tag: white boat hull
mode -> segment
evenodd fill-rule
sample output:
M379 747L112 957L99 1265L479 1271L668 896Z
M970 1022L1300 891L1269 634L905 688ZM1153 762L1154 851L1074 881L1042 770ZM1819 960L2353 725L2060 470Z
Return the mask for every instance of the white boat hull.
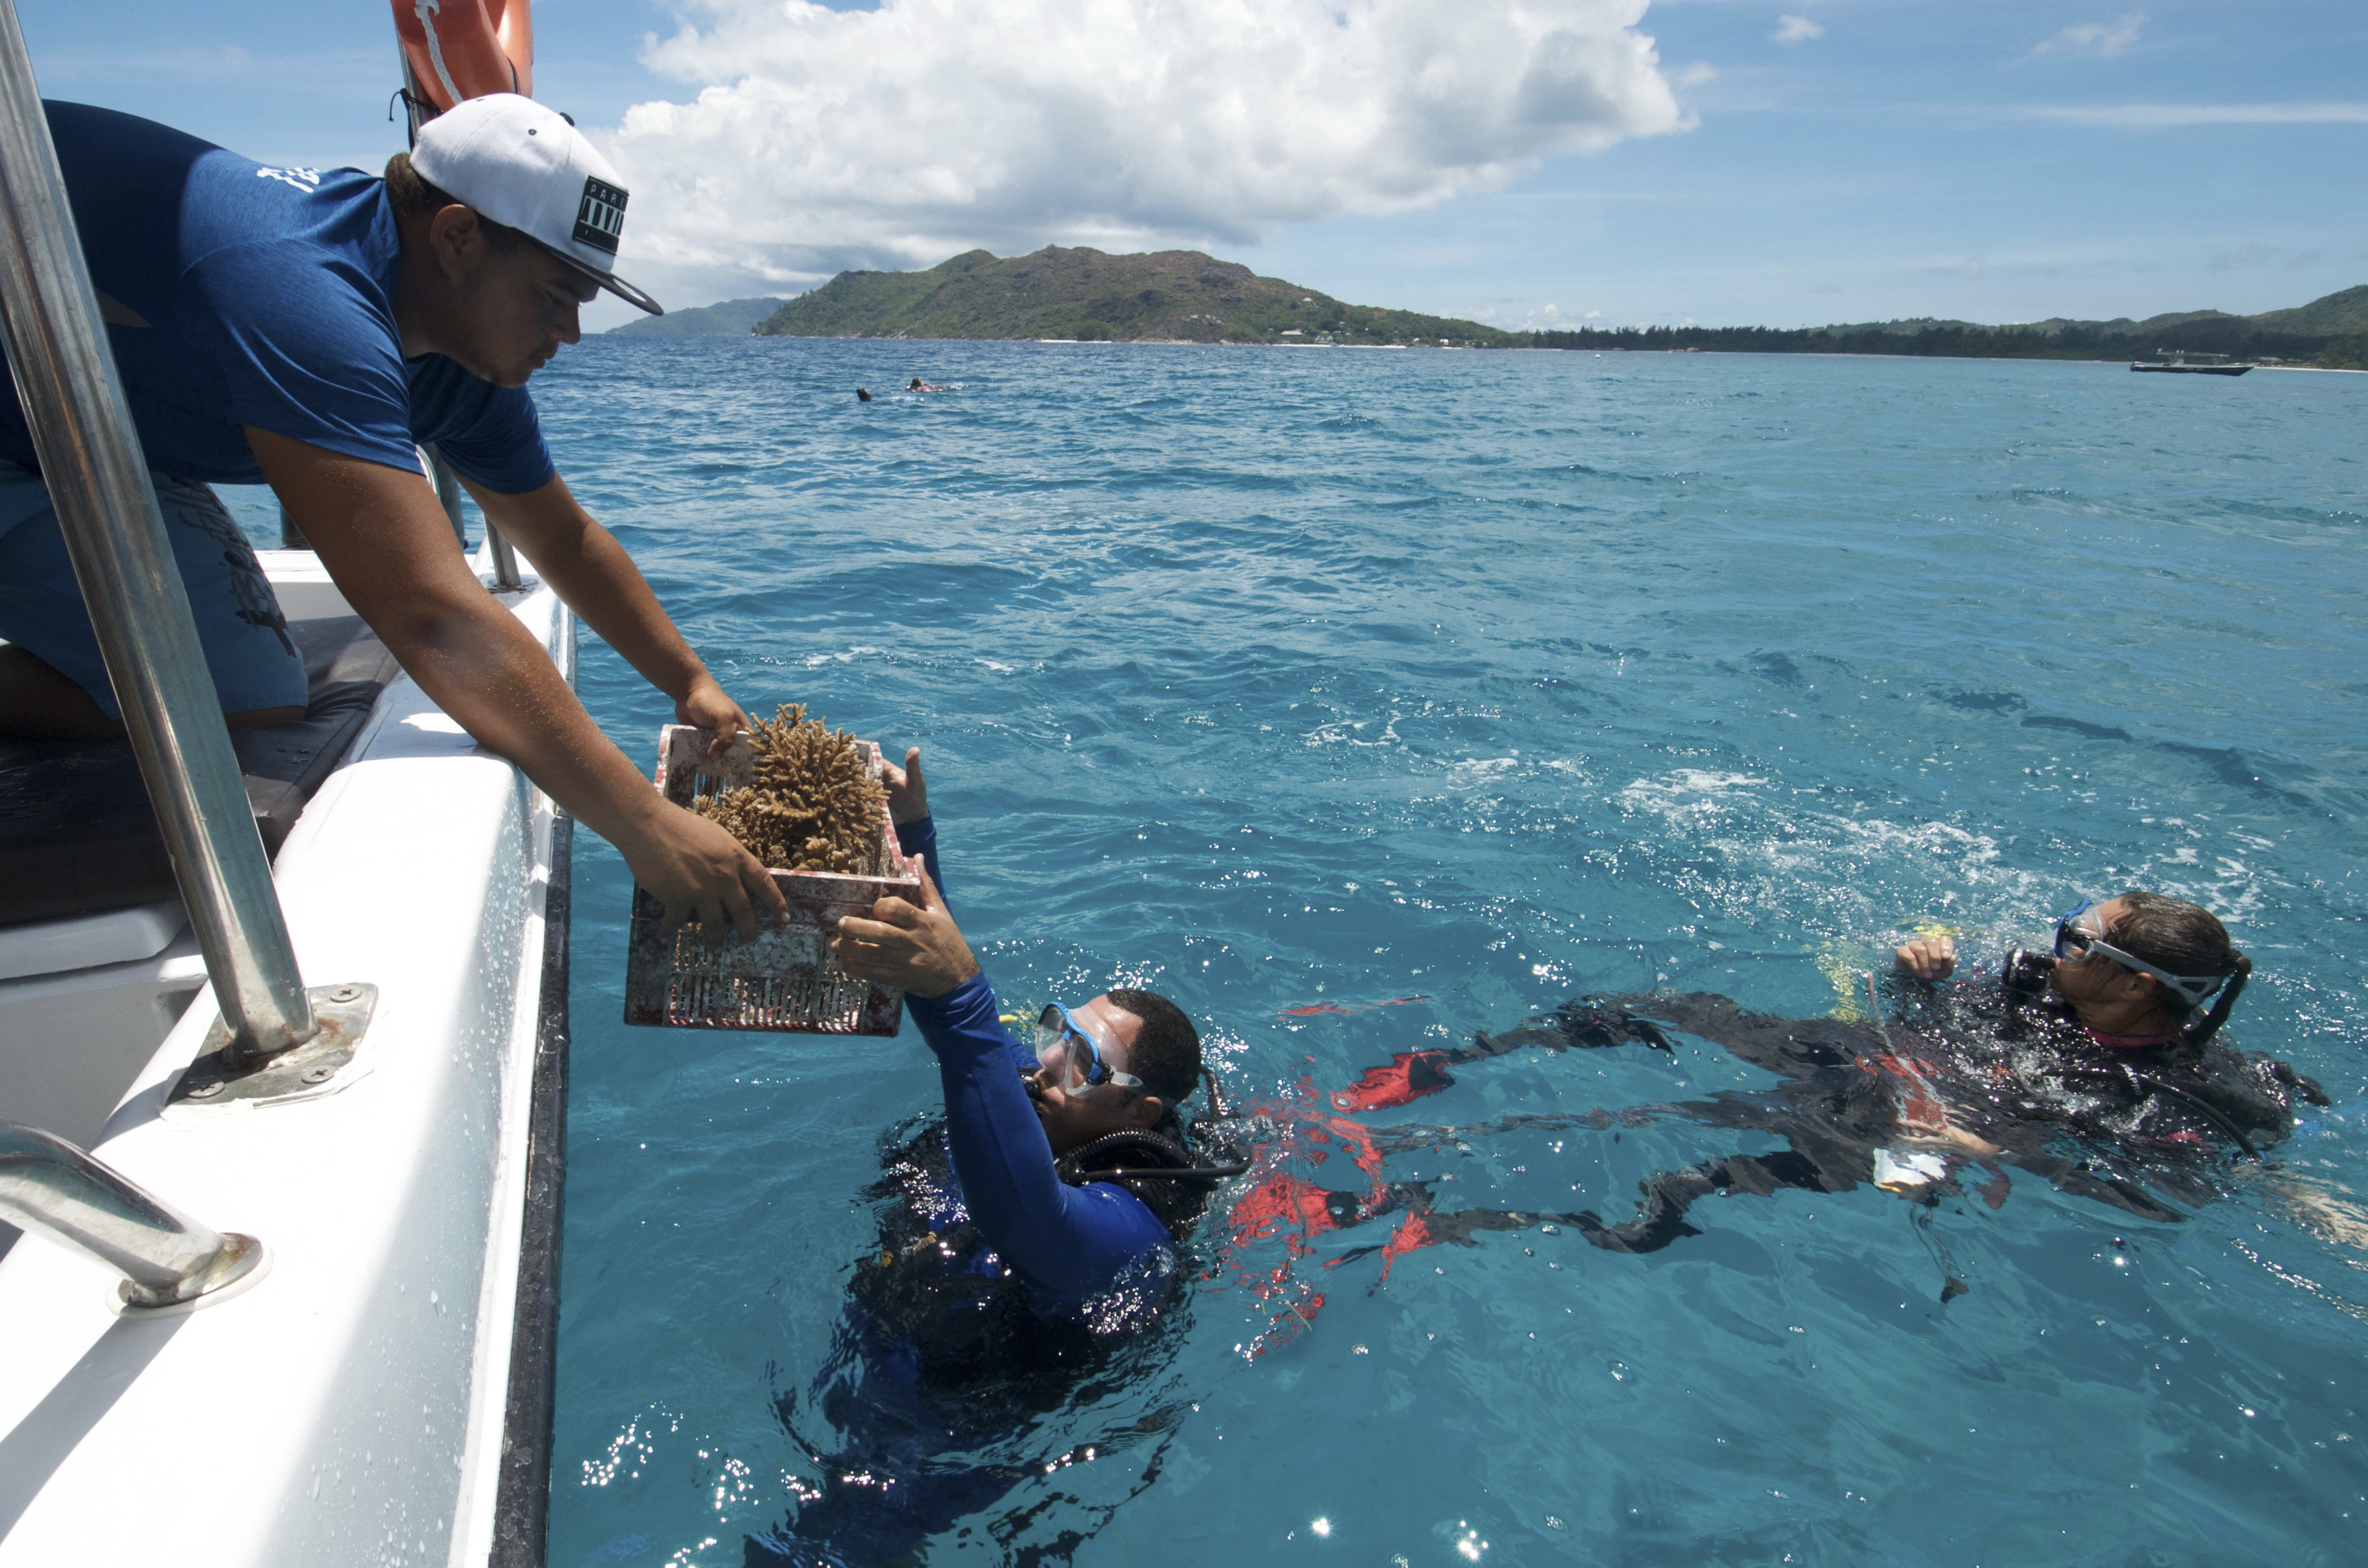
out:
M407 678L398 677L277 857L275 879L307 983L374 983L380 999L346 1086L320 1098L262 1108L165 1103L217 1012L201 991L106 1118L92 1153L209 1225L261 1238L268 1267L251 1288L173 1317L120 1315L111 1275L79 1255L26 1238L0 1262L0 1565L63 1565L164 1551L182 1566L488 1562L493 1556L515 1316L554 812L511 764L480 749ZM509 595L515 611L572 677L573 625L552 594ZM266 558L287 607L336 595L308 554Z

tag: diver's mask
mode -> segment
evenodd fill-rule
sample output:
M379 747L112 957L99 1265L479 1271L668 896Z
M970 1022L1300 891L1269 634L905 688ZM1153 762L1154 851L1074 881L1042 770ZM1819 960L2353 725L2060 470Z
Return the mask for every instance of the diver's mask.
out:
M1138 1092L1145 1086L1141 1077L1114 1069L1104 1059L1101 1044L1080 1019L1058 1003L1045 1006L1036 1021L1037 1059L1041 1067L1053 1073L1064 1089L1072 1093L1108 1083Z
M2192 1009L2208 1000L2226 984L2230 975L2179 976L2106 942L2103 923L2094 901L2085 901L2060 919L2054 942L2056 960L2079 962L2093 955L2105 957L2136 972L2149 975Z

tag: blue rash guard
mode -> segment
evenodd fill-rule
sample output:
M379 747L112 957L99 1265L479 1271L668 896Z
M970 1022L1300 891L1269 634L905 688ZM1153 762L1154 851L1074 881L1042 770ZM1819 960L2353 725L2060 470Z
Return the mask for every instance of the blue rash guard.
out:
M995 994L983 972L939 999L908 994L905 1005L941 1066L951 1153L961 1202L996 1256L1027 1283L1031 1307L1042 1315L1073 1316L1150 1264L1156 1269L1171 1242L1168 1230L1138 1198L1120 1185L1104 1181L1072 1187L1060 1179L1046 1133L1019 1079L1037 1062L999 1021ZM934 824L928 818L898 827L899 846L907 856L919 855L942 892Z
M405 359L393 302L402 269L402 235L382 180L356 171L265 166L162 125L102 108L51 102L43 106L112 353L219 698L228 713L307 705L305 667L250 543L206 485L265 481L245 431L251 426L330 451L418 474L417 444L434 444L460 475L492 492L516 495L541 489L556 473L524 389L495 387L441 354ZM13 381L0 378L0 635L73 680L110 717L119 711Z
M114 111L55 101L44 104L83 248L145 458L152 470L193 482L256 484L264 480L242 427L251 426L335 452L416 472L415 443L436 443L458 472L490 490L513 495L541 489L555 473L526 391L495 387L438 354L405 360L393 304L403 247L383 180L358 171L268 167L162 125ZM0 381L0 459L29 470L38 463L12 383Z

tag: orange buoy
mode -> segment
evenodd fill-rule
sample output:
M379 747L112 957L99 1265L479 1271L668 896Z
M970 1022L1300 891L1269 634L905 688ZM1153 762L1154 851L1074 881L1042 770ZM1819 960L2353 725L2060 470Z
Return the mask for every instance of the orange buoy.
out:
M413 82L438 113L468 98L506 91L531 97L532 36L529 0L392 0L399 38Z

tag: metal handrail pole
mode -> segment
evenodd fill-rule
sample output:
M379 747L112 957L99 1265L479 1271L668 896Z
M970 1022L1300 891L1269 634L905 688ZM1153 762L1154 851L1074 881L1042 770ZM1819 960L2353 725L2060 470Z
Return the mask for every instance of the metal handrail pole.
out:
M514 547L488 517L484 524L485 543L492 552L495 571L495 589L511 589L520 587L523 582Z
M0 1217L22 1228L36 1231L120 1272L130 1281L124 1298L134 1305L154 1307L188 1301L229 1283L250 1270L260 1257L260 1247L249 1237L218 1233L148 1192L74 1144L45 1131L0 1120Z
M462 491L458 478L435 445L431 443L422 446L421 450L427 461L428 474L439 504L444 511L459 542L465 551L466 533L461 504Z
M272 1055L311 1039L316 1028L236 761L103 326L13 2L0 0L0 335L75 573L216 995L233 1034L232 1054L249 1061Z
M430 480L456 535L465 550L466 530L461 509L462 488L456 474L436 446L430 443L421 449L428 462ZM484 520L484 542L492 556L495 589L514 589L524 585L515 548L489 518Z

